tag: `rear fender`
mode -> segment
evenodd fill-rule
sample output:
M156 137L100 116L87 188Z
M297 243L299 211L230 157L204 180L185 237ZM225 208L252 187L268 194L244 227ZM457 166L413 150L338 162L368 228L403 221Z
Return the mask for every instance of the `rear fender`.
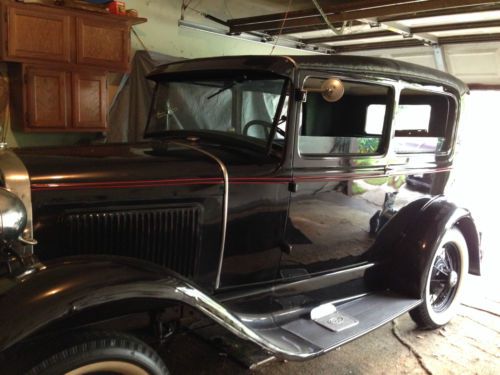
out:
M455 226L460 229L467 242L469 255L469 272L477 275L480 274L480 261L479 238L477 230L471 215L467 210L457 207L454 203L450 202L443 197L430 198L418 211L417 214L408 219L406 228L400 234L399 239L391 248L391 254L387 269L385 271L387 285L391 289L405 294L414 298L422 298L424 288L422 277L431 260L431 256L447 230Z

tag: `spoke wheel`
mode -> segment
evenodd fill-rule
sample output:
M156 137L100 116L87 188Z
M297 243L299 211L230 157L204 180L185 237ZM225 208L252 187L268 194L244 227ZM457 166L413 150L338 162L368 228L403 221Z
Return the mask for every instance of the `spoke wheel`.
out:
M468 252L466 242L461 232L457 228L452 228L446 232L440 244L435 251L430 262L425 275L422 275L425 285L424 289L425 293L422 304L410 312L412 319L423 328L438 328L448 323L455 314L458 306L464 279L468 271Z
M429 297L432 307L435 312L440 312L446 309L454 299L458 286L458 280L460 272L460 254L455 244L452 243L448 243L439 250L433 264L431 271L431 277L429 285Z

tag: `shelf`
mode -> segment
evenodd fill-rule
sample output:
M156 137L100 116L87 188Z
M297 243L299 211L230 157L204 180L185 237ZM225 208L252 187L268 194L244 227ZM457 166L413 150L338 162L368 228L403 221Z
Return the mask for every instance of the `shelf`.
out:
M97 8L97 10L84 9L68 6L48 4L32 3L20 1L8 1L5 3L19 4L23 4L30 7L42 7L60 10L67 12L67 14L80 15L80 16L84 14L99 17L106 18L110 20L115 21L125 22L131 26L141 24L147 22L147 18L142 17L138 17L123 15L119 15L111 14L104 10Z

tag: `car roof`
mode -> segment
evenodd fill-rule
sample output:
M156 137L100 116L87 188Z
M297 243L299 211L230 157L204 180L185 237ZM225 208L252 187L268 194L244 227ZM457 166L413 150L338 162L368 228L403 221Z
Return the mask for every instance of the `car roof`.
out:
M158 80L187 75L197 74L201 75L207 72L219 73L244 70L253 71L267 72L292 78L296 69L306 69L326 71L337 73L353 74L375 78L385 78L427 85L441 85L461 95L469 91L465 83L452 75L438 70L402 61L384 58L347 55L283 55L277 56L251 55L249 56L230 56L185 60L159 66L150 73L148 78Z

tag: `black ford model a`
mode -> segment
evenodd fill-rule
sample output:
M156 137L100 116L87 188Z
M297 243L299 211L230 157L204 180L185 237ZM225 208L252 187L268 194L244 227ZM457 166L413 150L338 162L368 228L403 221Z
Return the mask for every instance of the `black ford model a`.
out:
M455 311L466 273L480 274L479 236L469 212L456 206L442 195L451 170L461 97L467 90L462 82L444 73L406 63L382 59L341 56L288 57L251 56L191 60L158 67L149 77L157 83L146 133L147 143L1 150L0 231L0 346L3 373L55 374L114 373L162 374L168 371L160 358L143 339L155 345L180 328L195 328L197 319L211 320L234 336L276 357L292 360L311 359L372 330L406 312L421 326L434 329L447 323ZM429 175L430 186L423 194L405 183L406 176ZM128 330L127 316L148 317L140 340Z

